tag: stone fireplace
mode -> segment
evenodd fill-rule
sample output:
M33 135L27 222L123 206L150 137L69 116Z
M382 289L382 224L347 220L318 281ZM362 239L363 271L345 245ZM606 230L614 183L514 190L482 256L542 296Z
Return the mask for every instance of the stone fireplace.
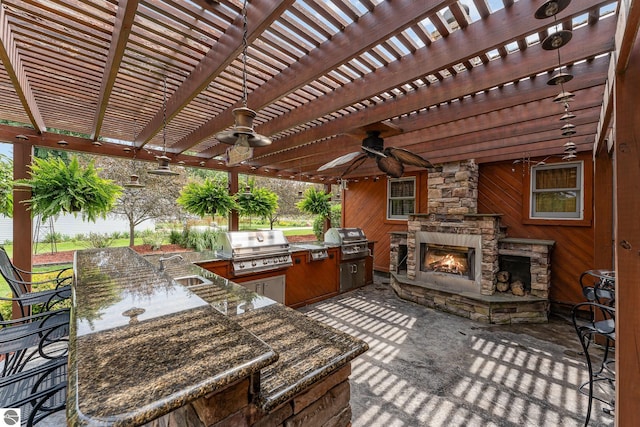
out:
M473 160L445 164L428 174L428 212L424 214L414 214L409 217L406 233L391 233L391 285L399 296L425 305L488 323L542 322L547 320L550 271L550 250L555 242L526 239L509 239L500 223L500 214L477 214L477 203L478 167ZM496 290L496 276L502 265L512 265L501 261L501 256L525 258L514 277L523 278L528 287L522 296ZM400 253L405 254L406 259L397 258Z

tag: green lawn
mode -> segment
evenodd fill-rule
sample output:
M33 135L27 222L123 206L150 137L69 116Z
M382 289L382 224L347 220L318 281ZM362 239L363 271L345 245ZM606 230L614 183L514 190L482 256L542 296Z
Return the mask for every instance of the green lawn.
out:
M85 241L66 241L62 242L56 243L57 250L58 252L78 250L86 249L90 247ZM37 254L45 254L51 252L51 243L38 243ZM115 239L109 247L118 247L129 246L129 238ZM12 256L13 244L2 245L10 256ZM142 238L134 238L134 245L143 245Z

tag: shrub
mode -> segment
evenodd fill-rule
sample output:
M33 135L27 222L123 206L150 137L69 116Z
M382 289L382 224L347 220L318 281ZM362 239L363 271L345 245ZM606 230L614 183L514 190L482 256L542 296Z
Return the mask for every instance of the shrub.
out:
M45 243L59 242L63 241L63 237L61 233L55 232L51 233L48 233L41 242Z
M91 248L103 248L110 247L113 243L113 238L107 234L96 233L90 232L85 241L86 247Z
M194 230L188 230L186 237L186 247L193 249L196 251L203 251L207 249L215 249L217 242L218 232L213 230L198 231Z
M169 240L170 244L176 244L181 246L186 247L187 233L186 231L171 230L169 234Z
M165 237L164 233L160 232L153 232L150 230L144 230L149 232L148 233L144 233L142 238L143 244L150 246L152 250L156 250L160 249L164 241Z

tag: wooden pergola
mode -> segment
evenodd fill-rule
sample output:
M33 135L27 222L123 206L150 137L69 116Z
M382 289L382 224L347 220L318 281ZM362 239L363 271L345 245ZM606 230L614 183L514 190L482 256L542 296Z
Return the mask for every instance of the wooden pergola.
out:
M534 16L544 0L249 0L244 28L242 0L0 0L0 121L0 141L14 144L15 177L25 177L33 145L149 161L166 152L172 163L228 171L237 187L237 174L254 174L328 184L383 174L372 161L343 176L344 167L318 171L319 166L339 156L359 149L366 130L381 130L385 146L405 148L435 163L473 158L480 163L564 155L564 143L573 142L578 152L594 152L596 191L609 191L616 204L616 267L619 283L638 284L640 235L636 213L640 211L638 147L640 115L635 98L640 82L639 4L634 0L575 0L557 14L540 20ZM640 425L640 369L636 344L640 339L640 318L635 314L640 291L630 286L619 288L618 398L615 412L619 425ZM255 148L252 157L237 165L227 165L224 156L229 145L220 143L215 135L234 125L233 109L243 106L243 54L246 42L247 106L256 111L255 131L274 140L271 145ZM578 132L569 139L560 134L565 104L552 101L562 88L576 95L568 105ZM544 50L542 40L559 29L571 31L572 39L558 50ZM15 195L14 235L30 231L31 221ZM15 259L19 265L30 267L31 247L16 242ZM570 72L574 78L560 86L546 83L558 71ZM598 170L599 158L615 158L613 170ZM598 189L599 173L614 177L612 186Z

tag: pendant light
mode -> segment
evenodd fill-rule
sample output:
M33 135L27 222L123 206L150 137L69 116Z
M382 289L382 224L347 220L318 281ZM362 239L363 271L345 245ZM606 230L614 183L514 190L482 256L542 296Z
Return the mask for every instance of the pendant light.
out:
M130 181L122 186L126 188L143 188L146 186L139 181L139 177L136 173L136 166L135 162L137 150L133 149L133 154L131 166L132 172L130 176ZM136 131L136 122L134 119L133 130L133 138L135 141Z
M247 35L248 31L247 26L247 0L244 0L242 9L243 31L243 36L242 41L243 45L242 58L242 107L233 110L234 121L234 125L232 129L220 132L216 134L216 138L223 143L233 145L236 150L244 153L245 159L252 157L252 151L247 148L258 147L270 145L272 142L270 138L255 133L253 127L253 119L257 116L256 112L247 107L247 70L246 66L247 58Z
M163 82L163 154L160 156L155 156L158 163L158 168L147 172L150 174L165 176L174 176L179 175L179 173L171 171L169 167L169 164L171 160L170 158L166 156L166 105L167 101L166 100L167 96L166 94L167 90L166 79L165 75Z

